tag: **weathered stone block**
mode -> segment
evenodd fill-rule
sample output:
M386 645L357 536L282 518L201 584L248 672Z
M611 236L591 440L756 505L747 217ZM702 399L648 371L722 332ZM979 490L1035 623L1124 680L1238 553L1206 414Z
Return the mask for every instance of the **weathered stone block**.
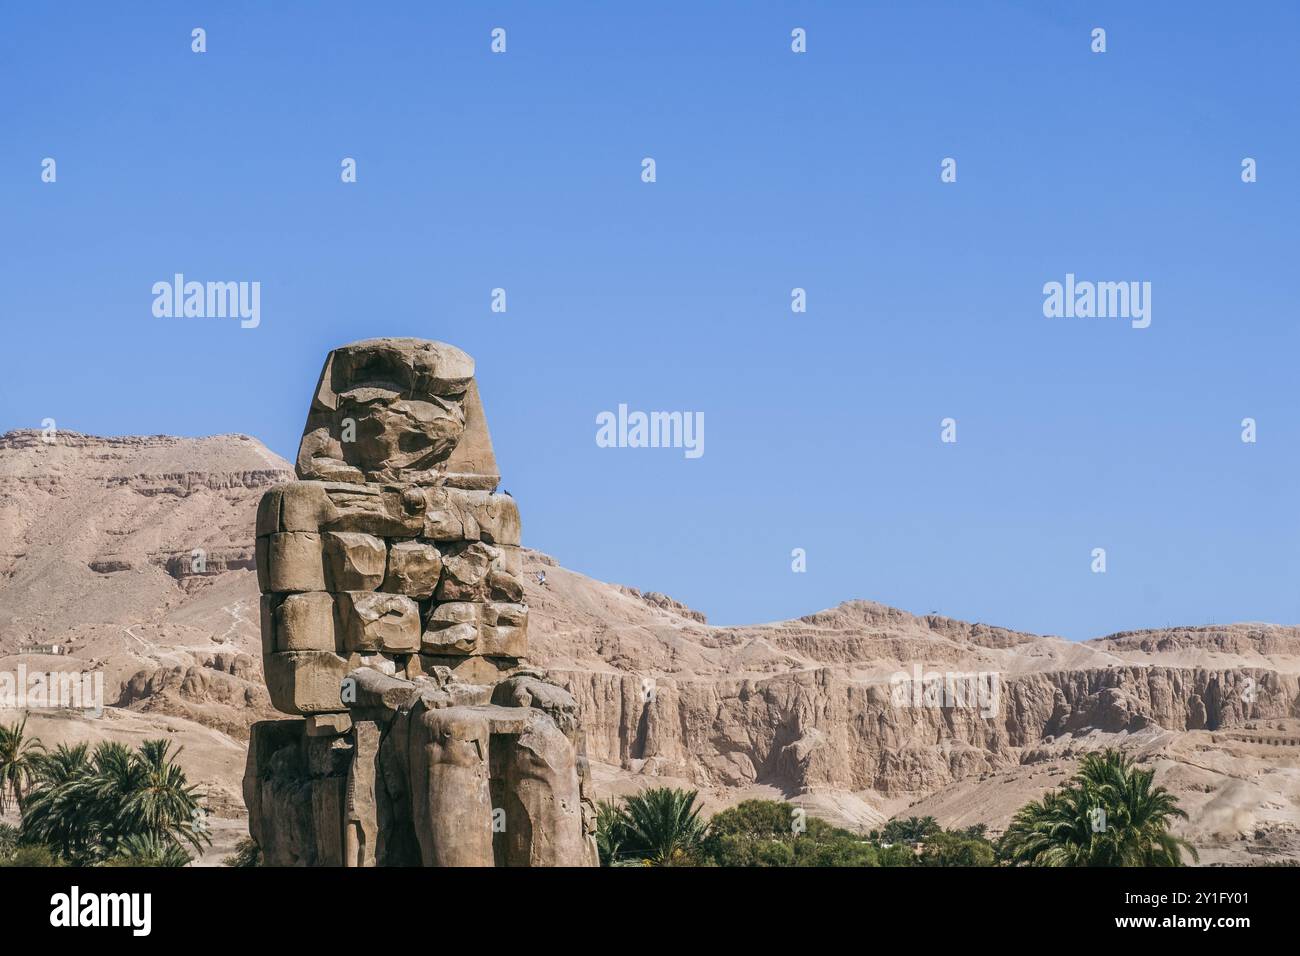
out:
M330 588L335 591L373 591L384 581L388 551L384 541L372 535L358 532L324 532L322 537L326 575Z
M350 658L355 667L368 667L388 676L395 676L398 672L396 660L392 657L380 652L353 652Z
M575 741L578 729L578 704L572 694L564 688L534 676L518 674L499 682L494 689L492 702L497 705L539 710L547 714L561 731Z
M256 722L251 727L242 790L249 817L249 832L262 850L269 865L310 864L314 858L309 816L295 812L291 790L301 781L304 771L301 766L300 749L305 723L299 719ZM278 770L290 779L272 780Z
M482 622L483 604L456 601L433 605L426 619L426 629L422 635L421 648L425 653L465 655L478 652Z
M280 531L281 502L283 493L284 485L278 485L265 492L259 500L256 521L256 537L268 536Z
M404 594L415 599L426 599L431 597L437 585L442 569L442 558L438 548L425 542L411 541L402 541L394 544L388 554L388 563L382 589L386 592Z
M457 655L481 654L514 657L523 657L527 650L526 633L527 608L521 605L496 603L449 602L432 606L427 619L427 627L421 638L421 651L426 654Z
M322 591L287 594L274 611L274 651L327 651L336 652L341 650L341 643L337 638L333 595Z
M500 552L492 546L477 542L451 544L443 547L443 572L436 594L438 601L485 601L488 593L488 574L495 566L499 567Z
M400 490L373 484L328 483L323 486L329 495L332 511L322 525L322 530L364 533L386 538L412 538L420 535L424 528L426 503L423 488L411 486Z
M491 806L488 757L490 732L488 718L476 708L455 707L438 709L419 708L411 714L407 757L415 828L424 866L494 866Z
M344 648L350 651L384 651L392 653L409 653L419 651L421 630L418 605L410 598L403 595L366 591L350 591L338 593L336 603Z
M484 623L494 626L511 626L526 628L528 621L528 606L519 603L490 602L484 605L483 614Z
M287 532L319 532L333 517L334 510L324 483L312 481L299 481L281 486L282 492L279 530Z
M489 571L487 578L487 596L489 600L496 602L521 603L525 597L521 581L501 568L495 568Z
M269 536L269 583L271 591L283 593L288 592L321 591L326 590L321 537L317 534L302 532L281 532Z
M336 736L344 734L352 728L352 720L348 713L311 714L306 718L305 733L310 737L321 737Z
M344 697L349 706L360 711L394 711L410 709L419 695L421 688L409 680L387 675L368 667L358 667L348 675Z
M525 629L511 626L484 626L480 637L479 654L519 658L527 654L527 639Z
M453 626L459 624L470 624L476 627L481 623L484 610L484 605L480 603L461 601L449 601L431 606L427 619L427 623L431 629L439 629Z
M480 653L480 628L479 624L459 623L442 628L424 631L421 638L421 650L426 653L466 655Z
M273 705L282 712L302 715L327 712L338 712L347 710L340 697L341 686L350 669L348 659L331 652L321 651L287 651L263 655L263 664L268 691Z
M487 657L479 655L464 656L423 653L419 655L422 669L429 674L436 674L442 667L452 680L475 684L493 684L506 676L504 672L514 663L510 659Z
M497 545L518 545L520 538L520 523L518 509L514 499L509 495L447 487L426 488L427 505L424 537L439 541L482 541Z
M499 563L501 569L515 578L522 580L523 576L523 567L522 548L515 546L497 546L500 552Z

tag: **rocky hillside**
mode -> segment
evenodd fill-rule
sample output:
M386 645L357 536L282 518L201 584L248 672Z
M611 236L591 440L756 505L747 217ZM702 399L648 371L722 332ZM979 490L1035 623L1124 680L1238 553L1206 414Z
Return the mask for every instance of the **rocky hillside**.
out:
M869 827L897 813L932 813L944 823L1001 828L1018 805L1065 780L1080 752L1108 744L1129 747L1153 765L1193 815L1185 831L1202 847L1205 862L1300 857L1300 748L1284 742L1300 736L1300 628L1258 624L1131 632L1078 643L853 601L799 619L749 627L720 627L665 595L592 580L530 550L525 564L532 656L578 696L598 780L606 792L626 792L653 780L699 787L713 808L753 795L791 799L842 822ZM30 726L46 741L173 735L187 747L183 759L235 836L239 831L243 742L250 722L273 715L261 681L255 572L251 571L255 504L266 488L293 477L288 464L249 436L97 438L65 432L47 445L36 431L0 435L0 668L102 670L110 709L101 719L71 713L39 714ZM966 706L921 706L893 699L892 675L929 672L975 674ZM520 501L527 544L527 501Z

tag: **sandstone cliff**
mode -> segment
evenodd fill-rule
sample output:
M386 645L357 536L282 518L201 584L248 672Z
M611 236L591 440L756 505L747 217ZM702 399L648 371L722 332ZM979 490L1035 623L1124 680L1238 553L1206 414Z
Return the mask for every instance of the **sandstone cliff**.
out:
M523 575L533 655L578 698L598 784L609 794L658 781L699 786L712 808L749 796L788 797L845 823L869 826L897 813L935 813L944 823L1002 825L1023 801L1063 782L1079 753L1108 743L1134 749L1193 812L1187 830L1209 862L1300 857L1300 747L1277 742L1300 737L1300 628L1258 623L1130 632L1080 643L853 601L794 620L749 627L720 627L665 595L597 581L566 569L541 552L525 550ZM132 740L169 732L186 746L182 759L236 834L242 825L240 787L247 726L273 715L262 684L253 551L256 502L266 488L291 478L290 465L247 436L96 438L63 431L51 446L34 430L0 435L0 666L103 671L110 709L100 721L73 714L40 714L30 724L46 743L104 737ZM997 674L1000 701L994 719L974 708L897 706L891 698L891 675L912 669ZM35 645L58 644L71 653L57 656L31 654Z

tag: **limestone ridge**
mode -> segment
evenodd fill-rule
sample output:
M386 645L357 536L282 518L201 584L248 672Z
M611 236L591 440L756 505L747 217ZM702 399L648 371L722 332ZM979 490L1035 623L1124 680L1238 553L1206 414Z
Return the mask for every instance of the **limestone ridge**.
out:
M594 807L575 698L526 663L528 612L522 582L519 515L513 498L494 493L500 479L469 355L443 342L389 338L356 342L329 353L313 399L296 461L297 480L268 490L257 508L256 547L265 679L274 707L299 718L253 724L244 784L250 831L270 865L425 866L596 865Z
M1300 748L1277 743L1300 735L1300 626L1242 623L1127 632L1080 643L854 600L793 620L719 627L672 601L577 574L546 554L521 548L529 657L576 697L583 738L601 795L617 796L655 785L698 787L708 813L753 796L786 798L835 823L870 829L892 815L935 815L946 827L984 823L999 831L1020 806L1067 780L1081 754L1117 745L1141 757L1192 816L1182 827L1210 864L1300 860ZM257 504L267 489L295 479L293 465L244 435L95 437L60 428L52 443L40 429L0 434L0 669L103 670L108 707L101 720L70 712L30 712L29 730L49 747L109 737L133 743L174 733L190 780L203 787L219 843L207 862L218 863L247 831L242 788L250 724L278 717L263 680L255 553ZM890 700L890 675L917 665L936 670L1001 674L1000 715L988 721L975 710L898 707ZM196 548L207 553L205 569L190 560ZM61 644L58 656L34 649ZM5 710L0 723L22 718Z

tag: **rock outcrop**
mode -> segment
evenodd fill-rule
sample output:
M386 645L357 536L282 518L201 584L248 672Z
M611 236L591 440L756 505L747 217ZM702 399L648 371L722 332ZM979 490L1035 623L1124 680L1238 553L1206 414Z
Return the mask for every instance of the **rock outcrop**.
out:
M1057 737L1099 732L1132 734L1152 728L1179 732L1239 727L1253 720L1300 717L1300 689L1295 675L1255 669L1205 670L1133 665L1085 670L1052 671L1008 676L1002 681L996 715L987 716L977 708L896 706L888 682L862 682L829 667L767 677L710 680L656 678L653 695L647 695L643 678L609 673L575 672L552 675L573 693L583 720L592 759L613 765L638 767L653 761L656 774L685 778L702 787L734 787L766 782L792 794L820 791L875 791L887 796L924 795L960 779L1017 765L1026 751Z
M554 702L522 670L486 696L465 698L466 681L449 681L445 691L469 706L527 707L546 712L563 730L571 697L601 792L615 796L655 784L699 787L708 812L751 796L783 797L844 825L873 827L889 816L933 813L946 825L988 824L996 832L1019 806L1066 780L1080 753L1116 745L1140 756L1191 813L1186 832L1210 863L1300 859L1300 750L1271 742L1300 734L1300 627L1250 623L1135 631L1079 643L853 600L797 619L752 626L716 626L671 598L585 577L543 553L520 548L522 600L449 600L447 594L477 587L478 548L455 554L443 598L427 592L435 561L446 562L440 542L387 536L383 581L364 531L342 530L322 554L322 579L354 574L340 594L400 595L439 606L436 641L461 651L488 628L517 627L521 619L486 605L526 604L528 656L570 693ZM60 429L56 437L28 429L0 437L0 667L103 672L107 706L101 719L70 712L32 713L30 730L48 746L113 738L132 745L166 734L184 745L179 760L202 793L221 838L208 859L216 863L248 829L242 786L251 724L277 718L264 681L255 554L258 503L269 489L295 480L293 467L250 436L98 438ZM420 860L410 812L380 799L386 779L375 759L345 762L352 750L375 754L388 724L338 711L312 715L322 738L306 736L302 714L291 746L282 740L255 799L290 825L267 834L269 859L309 861L319 844L306 842L315 808L329 806L338 783L362 829L359 850L372 858L378 845ZM995 672L1001 677L998 718L960 709L891 707L889 677L916 664L928 669ZM489 741L489 788L506 773ZM363 653L376 666L399 670L383 651ZM486 507L472 525L493 527L498 518ZM308 596L298 612L321 611L320 598ZM392 629L377 617L365 631ZM436 629L420 619L420 641Z
M297 456L297 481L268 490L258 508L256 550L265 679L274 707L303 719L254 724L244 787L251 832L270 864L478 866L594 865L594 803L586 777L583 741L572 696L526 664L528 608L523 602L519 515L512 497L495 493L499 476L470 357L450 345L413 339L375 339L335 349L326 360Z

